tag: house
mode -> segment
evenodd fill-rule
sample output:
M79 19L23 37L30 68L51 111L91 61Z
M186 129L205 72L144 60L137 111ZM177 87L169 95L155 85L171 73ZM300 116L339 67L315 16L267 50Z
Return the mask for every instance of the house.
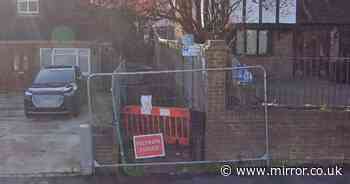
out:
M323 0L242 0L240 5L231 18L235 25L235 29L228 40L233 40L230 45L234 56L242 63L253 66L258 65L263 66L267 72L267 81L269 85L268 93L270 98L274 103L295 108L303 108L307 104L318 106L325 105L335 107L347 106L349 102L347 91L350 83L350 30L350 14L345 7L349 6L350 2L346 0L335 0L331 1ZM261 72L252 71L256 81L264 79ZM232 94L232 90L228 88L227 94ZM340 85L343 89L338 89Z
M350 14L344 7L350 6L350 2L346 0L335 0L331 1L323 0L266 0L262 1L250 0L242 0L238 9L233 13L232 20L235 24L236 28L233 34L235 38L232 44L232 52L242 60L252 64L262 63L263 60L270 60L274 57L300 57L346 57L350 56L350 50L347 48L350 43L350 34L349 30L350 22Z
M41 67L52 64L69 65L73 64L80 66L83 74L87 75L93 72L99 72L110 66L104 66L104 63L113 62L113 58L115 54L109 41L112 35L109 30L106 21L100 19L93 14L91 10L81 4L79 0L0 0L0 7L0 47L0 90L12 91L15 90L21 90L29 85L37 72Z
M346 0L245 0L230 0L231 3L236 5L230 18L230 24L234 28L227 40L234 54L244 61L252 61L251 64L255 61L260 64L262 60L267 60L273 57L346 57L350 55L349 42L349 34L350 17L348 12L345 7L349 6L350 2ZM182 37L181 31L176 31L178 37ZM193 12L198 11L193 7Z

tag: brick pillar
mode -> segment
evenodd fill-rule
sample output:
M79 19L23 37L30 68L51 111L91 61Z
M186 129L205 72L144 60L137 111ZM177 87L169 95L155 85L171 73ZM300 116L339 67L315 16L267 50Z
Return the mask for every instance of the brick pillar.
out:
M208 104L208 108L207 116L211 116L212 113L221 112L225 111L225 76L227 72L221 71L217 71L213 72L208 72ZM205 54L207 62L208 68L220 68L227 67L227 61L228 57L229 49L226 45L225 41L221 40L210 40L207 42L207 46L205 50Z
M223 71L208 72L207 106L205 136L205 159L210 160L219 160L224 158L223 155L227 146L224 141L226 137L223 131L225 130L229 130L229 127L226 127L222 120L223 120L223 112L225 112L225 76L227 72ZM227 62L229 50L224 41L219 40L211 41L213 40L207 42L205 51L205 55L208 67L209 68L222 68L227 66Z

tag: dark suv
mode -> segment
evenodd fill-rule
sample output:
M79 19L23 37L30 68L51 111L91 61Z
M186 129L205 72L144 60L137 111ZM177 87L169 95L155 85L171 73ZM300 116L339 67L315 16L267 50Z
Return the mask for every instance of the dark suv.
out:
M25 91L24 106L26 118L33 114L70 114L74 116L78 116L80 108L81 79L81 73L79 68L75 66L52 66L41 69L35 78L32 86Z

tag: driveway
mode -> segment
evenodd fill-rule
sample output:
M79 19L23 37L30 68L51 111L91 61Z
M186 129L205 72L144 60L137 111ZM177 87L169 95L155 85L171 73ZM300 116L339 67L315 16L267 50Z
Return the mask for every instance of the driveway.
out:
M79 124L89 123L87 114L84 110L80 116L74 119L66 116L51 116L35 117L32 119L25 119L23 111L23 96L14 94L0 94L0 176L28 174L53 173L75 173L80 171L79 147L80 143L79 130Z

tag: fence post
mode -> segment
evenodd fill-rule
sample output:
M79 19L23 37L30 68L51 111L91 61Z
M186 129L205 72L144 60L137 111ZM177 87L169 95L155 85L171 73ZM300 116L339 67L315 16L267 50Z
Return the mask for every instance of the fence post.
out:
M84 175L91 175L93 172L94 168L93 144L92 133L92 129L90 125L86 124L82 125L80 125L80 132L79 130L80 138L80 163L81 173Z

